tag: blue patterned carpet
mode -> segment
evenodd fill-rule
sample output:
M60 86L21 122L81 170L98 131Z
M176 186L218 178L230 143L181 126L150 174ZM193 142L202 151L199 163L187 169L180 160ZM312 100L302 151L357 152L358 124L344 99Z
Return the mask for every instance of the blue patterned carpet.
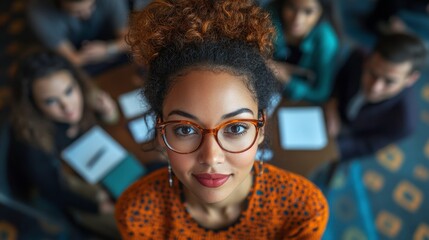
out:
M371 157L356 160L340 166L335 173L333 179L325 192L329 202L331 211L330 219L324 239L365 240L391 239L406 240L410 239L417 240L429 240L429 73L429 66L417 84L420 111L420 123L415 134L402 142L389 146ZM24 0L2 0L0 6L0 110L8 95L7 86L10 82L10 77L13 71L17 55L20 49L34 41L23 19L25 5ZM341 4L346 34L351 41L370 47L374 41L374 36L363 30L358 19L371 8L372 0L342 0ZM0 215L0 240L8 238L1 232L2 220ZM417 30L419 34L427 39L428 33Z

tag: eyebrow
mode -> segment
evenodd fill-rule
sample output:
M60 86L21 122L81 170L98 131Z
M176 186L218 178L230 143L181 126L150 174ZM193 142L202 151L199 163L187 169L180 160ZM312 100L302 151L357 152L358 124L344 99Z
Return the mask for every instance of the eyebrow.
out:
M389 77L386 77L384 78L386 82L397 82L397 79Z
M169 116L173 115L177 115L181 116L195 120L198 120L196 119L198 118L193 115L183 111L179 110L175 110L171 111L168 115Z
M398 79L390 77L391 76L379 76L374 70L370 69L369 71L371 75L377 78L381 78L380 77L385 81L383 82L391 83L395 83L399 80Z
M242 113L251 113L252 115L254 114L253 111L247 108L243 108L239 109L230 113L228 113L222 116L222 119L225 119L233 117Z
M252 115L254 114L253 111L247 108L243 108L239 109L230 113L225 114L220 118L225 119L230 118L240 114L243 113L251 113ZM186 112L179 110L173 110L167 115L169 116L173 115L177 115L181 116L195 120L197 120L199 119L195 116Z
M75 84L75 82L71 82L64 90L64 91L62 92L66 94L69 90L73 88Z

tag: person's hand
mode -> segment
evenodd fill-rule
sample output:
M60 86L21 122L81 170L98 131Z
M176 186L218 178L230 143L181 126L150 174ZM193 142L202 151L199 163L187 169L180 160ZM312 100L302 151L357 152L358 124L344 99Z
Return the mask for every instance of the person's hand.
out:
M337 108L337 101L336 99L332 99L326 104L325 109L325 113L327 124L328 135L331 137L336 138L339 134L341 130L341 121Z
M99 212L103 214L113 214L115 210L115 205L112 201L108 200L109 201L103 201L99 203Z
M408 27L407 26L402 19L396 16L394 16L389 19L390 30L393 32L407 32Z
M110 214L114 213L115 207L114 203L110 200L109 195L103 190L99 190L96 196L99 208L99 212L103 214Z
M113 123L117 121L119 116L118 108L115 102L106 92L99 90L97 90L93 95L91 101L91 105L94 110L99 114L100 114L103 121L107 123Z
M289 82L290 78L290 73L287 64L272 60L267 61L267 65L272 71L277 79L281 82L285 84L286 84Z
M85 62L98 62L107 59L109 56L109 45L107 42L101 41L91 41L83 43L83 46L80 51L80 55L87 61Z

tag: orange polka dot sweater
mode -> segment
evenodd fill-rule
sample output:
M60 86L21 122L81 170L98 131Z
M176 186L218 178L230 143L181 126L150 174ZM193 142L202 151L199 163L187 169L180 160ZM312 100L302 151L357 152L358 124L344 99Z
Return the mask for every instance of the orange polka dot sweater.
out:
M254 183L247 199L247 208L243 210L236 222L224 229L212 230L202 227L193 219L184 206L181 186L175 178L173 187L169 187L167 169L161 169L145 177L134 184L121 196L116 206L116 217L123 239L214 239L250 239L254 240L263 239L320 239L327 223L328 215L328 206L326 200L317 187L303 177L282 170L264 163L264 173L259 176L259 166L255 162L254 169Z

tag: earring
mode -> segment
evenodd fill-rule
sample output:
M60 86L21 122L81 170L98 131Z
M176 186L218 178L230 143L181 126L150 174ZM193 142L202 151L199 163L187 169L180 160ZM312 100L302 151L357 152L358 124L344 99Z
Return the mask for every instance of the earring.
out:
M169 160L168 163L168 169L169 181L168 179L169 183L169 186L172 187L173 185L172 170Z
M261 158L259 161L259 176L262 176L263 172L264 172L263 167L263 161Z

